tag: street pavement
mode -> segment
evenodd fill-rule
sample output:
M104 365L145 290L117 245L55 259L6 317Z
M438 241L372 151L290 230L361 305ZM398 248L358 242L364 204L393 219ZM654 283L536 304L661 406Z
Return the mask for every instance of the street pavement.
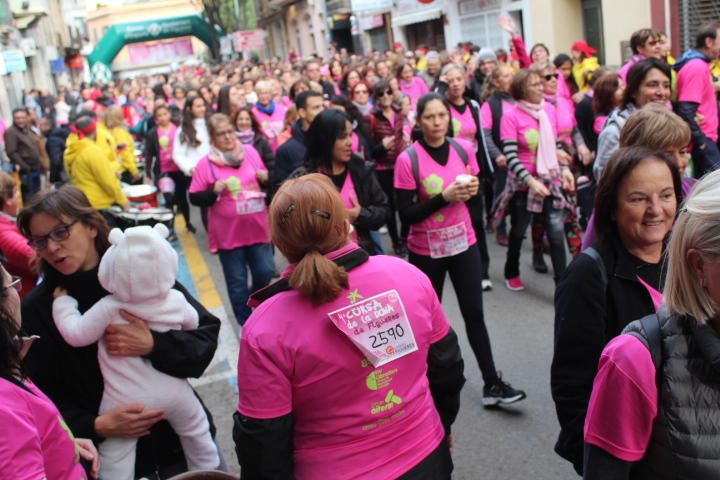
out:
M443 304L447 315L459 336L464 357L467 382L462 392L461 409L453 429L455 441L454 459L455 469L454 478L460 480L553 479L578 479L569 464L552 451L559 430L549 388L549 369L552 356L553 328L553 297L554 285L551 274L540 275L531 270L528 238L521 259L521 273L526 285L525 292L511 292L504 287L502 273L506 249L495 244L494 236L489 236L491 277L495 288L484 295L485 313L497 369L501 371L505 380L527 392L528 398L512 406L500 409L486 410L481 405L483 382L466 337L455 294L448 278L443 297ZM193 213L198 232L195 236L185 232L181 217L177 222L181 268L179 278L223 323L217 355L202 378L191 381L212 414L218 430L217 438L232 472L239 472L232 436L232 416L237 402L236 369L238 346L238 331L227 296L221 267L217 256L209 254L205 233L199 221L199 212L194 209ZM278 252L275 259L279 269L285 268L286 262ZM383 235L384 244L389 248L389 238Z

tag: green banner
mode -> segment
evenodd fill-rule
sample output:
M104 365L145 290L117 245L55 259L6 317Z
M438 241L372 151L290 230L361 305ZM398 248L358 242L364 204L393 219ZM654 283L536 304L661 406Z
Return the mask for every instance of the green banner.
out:
M97 63L101 63L108 68L121 49L127 44L193 35L209 46L211 45L210 26L200 15L183 16L117 24L110 26L100 41L88 57L89 64L91 68Z

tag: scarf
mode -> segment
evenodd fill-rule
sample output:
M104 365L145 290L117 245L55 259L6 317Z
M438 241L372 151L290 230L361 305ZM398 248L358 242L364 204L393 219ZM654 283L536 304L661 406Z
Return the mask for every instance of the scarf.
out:
M233 168L239 168L245 158L245 151L241 143L237 142L234 151L221 152L218 148L212 145L208 154L208 159L214 164L222 167L227 166Z
M358 109L360 113L361 113L363 117L367 117L371 112L372 108L372 106L369 102L363 105L355 102L352 102Z
M543 95L545 100L554 106L557 106L557 94L552 95L548 94L545 94Z
M521 100L516 103L517 108L526 113L539 122L540 134L540 139L537 151L537 171L540 177L544 177L551 174L557 175L560 169L558 163L556 153L555 138L549 118L544 108L544 101L538 104L534 104Z
M276 105L275 101L271 99L271 102L266 106L263 105L259 103L254 104L258 110L263 113L270 116L274 113Z
M700 59L708 63L710 63L709 57L703 53L696 50L691 49L686 52L678 59L676 61L672 68L677 72L679 72L683 66L691 60L696 59Z
M255 132L251 129L248 130L244 132L236 131L236 136L239 141L243 144L251 144L253 141L255 136Z

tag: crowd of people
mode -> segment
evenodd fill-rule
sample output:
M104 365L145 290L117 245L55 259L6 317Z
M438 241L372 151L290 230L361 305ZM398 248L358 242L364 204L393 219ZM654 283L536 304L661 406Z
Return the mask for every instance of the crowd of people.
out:
M3 393L0 474L1 478L166 478L188 469L228 469L214 438L216 421L185 379L203 375L217 347L220 322L175 281L179 258L169 246L178 229L206 231L209 251L218 256L241 341L237 370L238 402L232 431L243 479L371 478L448 479L452 473L453 426L465 380L463 354L441 304L446 275L453 285L469 344L484 382L482 405L495 410L527 398L496 370L482 299L491 289L489 240L506 248L504 287L515 293L525 289L519 257L529 228L534 271L547 274L555 290L555 340L550 383L561 429L555 449L585 479L712 478L720 474L720 369L720 185L718 135L720 25L711 23L698 29L694 46L675 61L665 34L646 27L630 35L633 56L619 69L599 65L594 47L579 39L565 55L538 43L528 50L509 18L500 24L510 37L509 52L463 44L450 51L395 48L363 57L342 51L323 57L233 61L225 64L185 66L176 71L59 92L30 92L3 132L4 168L0 175L0 281L0 389ZM126 224L124 213L169 211L171 221L155 226ZM138 185L152 186L150 204L130 194ZM276 272L275 249L290 262L287 270Z

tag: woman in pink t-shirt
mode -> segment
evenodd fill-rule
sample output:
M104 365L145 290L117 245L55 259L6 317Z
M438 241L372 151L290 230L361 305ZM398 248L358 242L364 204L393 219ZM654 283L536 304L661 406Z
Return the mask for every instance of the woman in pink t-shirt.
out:
M506 287L513 291L524 290L524 285L520 277L519 262L521 248L524 236L533 214L541 215L550 241L552 261L555 279L559 278L566 266L564 230L564 220L567 209L571 208L563 189L574 190L574 178L568 167L561 164L557 146L557 118L555 108L543 99L543 85L539 70L524 70L515 74L510 90L517 103L502 118L500 135L503 143L503 151L508 160L508 180L506 188L497 204L497 215L502 216L509 213L511 217L511 228L505 269Z
M253 112L260 124L266 137L269 141L273 152L276 155L278 147L278 138L283 129L286 110L286 107L276 102L272 97L272 84L268 81L261 81L256 84L255 89L259 99L253 108Z
M278 282L252 296L251 303L257 307L243 330L238 363L238 402L233 435L243 475L253 478L294 478L300 480L328 478L380 479L401 478L412 480L431 478L450 479L453 466L448 447L453 443L449 432L458 410L459 395L463 384L462 362L456 337L429 280L422 272L401 259L387 256L370 256L353 242L347 210L333 183L321 174L311 174L283 183L270 206L272 241L291 263Z
M410 97L413 108L417 105L418 100L425 94L429 93L429 89L423 79L415 75L415 72L412 66L406 62L402 62L397 66L396 76L399 85L400 91Z
M194 171L190 188L190 201L196 205L208 208L208 242L211 253L218 253L236 320L242 326L251 313L246 303L250 293L266 286L274 276L274 265L272 251L269 241L269 232L266 196L261 187L268 181L268 171L258 153L252 146L241 144L237 139L231 121L223 114L214 114L208 121L208 131L211 143L210 153L199 161ZM252 274L252 286L248 286L248 268Z
M485 323L480 278L483 267L476 238L476 221L482 214L478 178L479 170L474 150L467 142L448 138L450 123L450 109L447 99L439 94L433 93L422 97L418 103L417 116L421 132L412 146L399 155L396 162L394 184L399 214L402 221L411 225L407 243L410 262L429 276L437 294L441 298L446 274L450 275L464 319L469 341L484 379L483 403L486 407L516 402L525 398L525 392L513 388L501 379L495 368L489 337Z
M0 426L0 479L87 479L88 475L80 462L86 462L91 478L97 477L99 469L97 452L91 440L74 438L55 405L20 371L20 363L33 339L24 339L22 343L17 343L21 324L19 291L23 285L19 277L13 277L0 265L0 399Z
M653 299L656 307L664 300L665 305L654 315L632 323L605 347L600 358L586 417L584 430L585 450L584 479L591 480L607 478L700 479L720 478L720 405L718 389L718 363L720 320L720 265L720 224L717 219L720 208L720 172L715 171L702 179L695 187L677 217L668 247L667 274L662 296ZM652 297L654 289L646 284L646 288Z

